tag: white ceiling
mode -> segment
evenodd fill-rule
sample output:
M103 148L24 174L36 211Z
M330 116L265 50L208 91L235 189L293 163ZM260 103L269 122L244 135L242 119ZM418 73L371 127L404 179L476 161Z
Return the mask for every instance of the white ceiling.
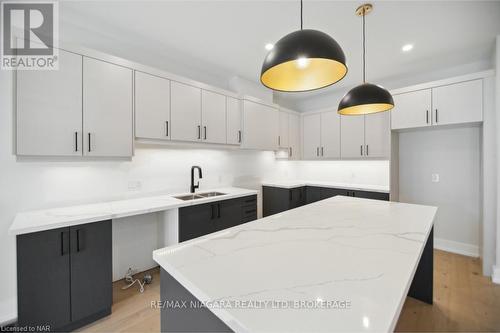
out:
M238 76L258 82L262 62L266 52L263 45L273 43L286 34L299 28L299 0L293 1L69 1L61 3L60 13L61 29L66 25L82 26L90 34L105 34L117 43L141 44L141 51L151 55L167 53L184 64L224 77ZM366 18L367 30L367 80L374 82L386 79L491 59L495 36L500 34L500 1L372 1L375 10ZM330 88L312 93L283 94L291 100L314 96L354 85L361 81L361 19L353 14L360 1L320 1L304 0L304 27L321 30L331 35L343 48L347 58L349 70L347 77L339 83ZM414 43L414 49L408 53L403 53L400 48L407 43Z

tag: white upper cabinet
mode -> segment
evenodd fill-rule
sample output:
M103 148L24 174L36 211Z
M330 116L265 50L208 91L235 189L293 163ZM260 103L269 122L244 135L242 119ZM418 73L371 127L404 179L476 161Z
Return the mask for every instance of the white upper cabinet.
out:
M390 146L391 148L390 138L391 134L390 129L390 112L380 112L375 114L365 115L365 149L364 151L365 157L372 158L390 158Z
M341 146L340 137L340 115L335 111L330 111L321 113L321 141L320 154L322 158L326 158L331 159L340 158L340 150Z
M251 149L270 150L276 150L278 147L279 123L279 112L276 108L266 105L248 100L244 100L243 109L243 148Z
M424 90L414 91L393 96L395 106L391 111L391 129L401 129L430 126L432 123L432 117L431 113L432 109L431 102L431 89L426 89Z
M170 81L166 79L141 72L135 71L135 136L139 138L158 139L170 139Z
M17 155L30 155L63 156L82 155L82 56L59 50L59 69L46 71L28 70L21 70L17 72L17 108L16 112L17 124Z
M202 116L201 114L202 122L202 142L225 144L226 142L226 96L216 93L210 91L202 90Z
M241 144L242 139L241 122L241 101L235 98L230 97L226 97L226 136L227 140L226 143L229 144L237 145Z
M364 124L365 116L341 116L341 157L344 159L356 159L365 157L364 140Z
M127 68L91 58L83 57L83 123L84 155L93 156L125 157L132 156L133 148L133 134L132 81L133 71Z
M297 160L301 158L300 140L301 136L300 125L300 116L297 114L289 114L289 159L293 160Z
M479 122L483 121L483 90L482 79L481 79L443 86L432 89L433 124L440 125Z
M320 159L321 133L321 114L317 113L319 114L303 115L303 149L302 154L304 159Z
M172 140L187 141L200 141L202 137L201 120L201 89L199 88L174 81L171 81L171 88L171 138Z
M288 148L289 144L289 115L287 112L279 111L279 132L278 143L280 148Z

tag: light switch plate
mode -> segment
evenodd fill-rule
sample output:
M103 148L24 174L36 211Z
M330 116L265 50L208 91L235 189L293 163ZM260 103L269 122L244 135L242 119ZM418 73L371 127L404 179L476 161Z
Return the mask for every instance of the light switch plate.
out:
M432 182L436 182L435 183L439 182L440 179L439 174L435 173L434 172L431 176L431 178Z

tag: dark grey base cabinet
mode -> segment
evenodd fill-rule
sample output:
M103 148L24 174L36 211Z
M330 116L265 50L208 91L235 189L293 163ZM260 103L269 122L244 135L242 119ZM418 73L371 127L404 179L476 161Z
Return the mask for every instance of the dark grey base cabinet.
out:
M21 235L17 236L18 325L33 327L35 331L42 330L46 327L52 331L69 331L87 324L111 313L112 295L112 224L110 220L99 222Z
M338 195L348 196L380 200L389 201L389 193L373 192L368 191L352 190L333 188L310 186L305 186L306 200L307 204L311 203Z
M201 204L185 207L179 209L179 242L185 241L191 239L205 235L210 233L228 228L257 219L257 195L253 195L244 197L219 201L205 204Z
M266 186L263 186L263 215L264 217L275 214L304 205L306 202L306 196L304 192L304 187L293 188L291 189L282 188Z

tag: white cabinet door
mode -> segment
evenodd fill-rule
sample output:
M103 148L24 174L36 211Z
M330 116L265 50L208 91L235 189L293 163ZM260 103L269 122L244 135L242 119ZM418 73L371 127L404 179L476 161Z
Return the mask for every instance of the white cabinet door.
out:
M226 97L226 132L227 144L240 145L242 137L241 126L241 101L235 98L230 97Z
M132 156L133 146L133 136L132 79L133 73L131 69L90 58L83 57L83 115L84 155L95 156L124 157Z
M17 155L32 155L63 156L82 155L82 56L59 50L59 69L51 71L17 71Z
M244 102L243 124L244 128L243 133L243 147L248 149L271 150L276 150L278 145L279 119L279 111L273 107L246 100Z
M166 79L141 72L135 71L135 136L140 138L157 139L170 139L170 81Z
M301 132L300 129L300 116L297 114L289 114L289 159L296 160L300 159L301 154L300 147Z
M390 138L391 134L390 123L390 112L381 112L379 113L371 114L365 116L365 156L369 158L390 158Z
M226 144L226 96L216 93L210 91L202 90L202 112L201 116L202 120L202 142Z
M365 154L364 150L364 116L341 116L341 157L344 159L358 158L362 158Z
M201 89L174 81L171 81L171 88L171 140L188 141L200 141L202 136L201 135Z
M289 144L289 114L286 112L280 111L279 114L279 132L278 143L280 148L288 148Z
M340 158L340 116L336 111L330 111L321 113L321 143L320 154L322 158Z
M320 159L321 133L321 114L314 114L312 115L307 115L303 116L303 149L302 153L304 159Z
M482 79L481 79L434 88L432 90L433 124L439 125L464 123L479 122L483 121L483 96Z
M423 90L405 93L393 96L395 105L391 111L391 129L402 129L429 126L432 124L431 117L431 89Z

